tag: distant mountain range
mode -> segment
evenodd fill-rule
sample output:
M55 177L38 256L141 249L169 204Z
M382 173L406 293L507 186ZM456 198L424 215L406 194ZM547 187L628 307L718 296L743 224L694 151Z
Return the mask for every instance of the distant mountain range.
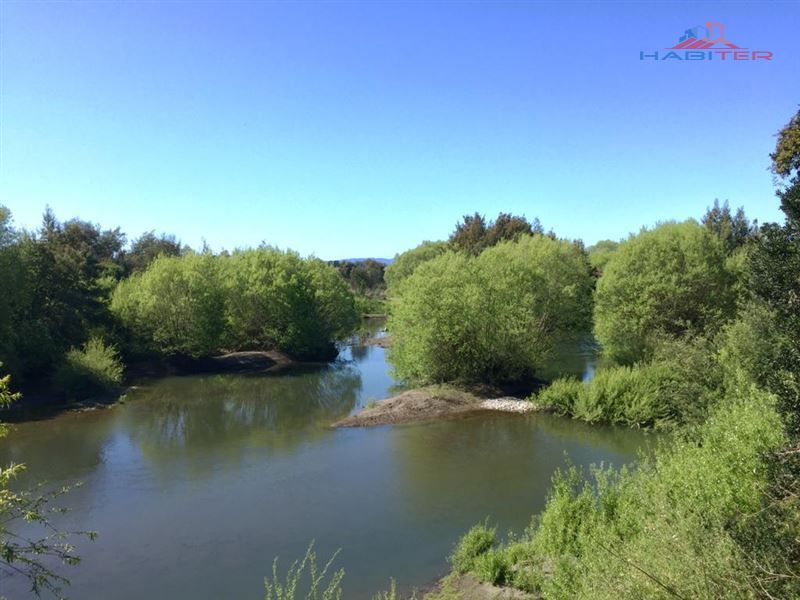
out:
M366 261L371 260L387 265L391 264L393 261L393 259L381 258L367 257L369 258L350 258L338 259L338 262L347 262L358 263Z

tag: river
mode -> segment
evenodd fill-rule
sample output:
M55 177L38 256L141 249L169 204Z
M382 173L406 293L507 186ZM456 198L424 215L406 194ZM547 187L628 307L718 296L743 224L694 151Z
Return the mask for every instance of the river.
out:
M554 416L488 414L455 420L392 427L334 430L327 425L373 400L389 396L397 389L381 347L355 345L344 349L336 362L326 367L296 369L279 375L223 375L172 377L143 382L123 403L107 410L69 412L18 423L0 445L0 462L25 461L29 471L17 484L46 479L51 487L82 480L84 484L59 500L72 511L57 520L61 527L99 531L96 542L80 541L81 565L61 569L73 581L66 594L76 600L207 599L259 599L276 554L283 568L302 555L312 538L321 559L342 548L335 564L345 569L344 598L368 599L395 577L403 590L426 586L447 571L446 558L458 538L472 525L488 517L502 531L522 529L543 506L552 474L569 460L578 465L631 462L650 438L644 433L620 428L591 426ZM552 369L588 376L594 366L591 350L562 351ZM0 578L0 596L30 598L23 580Z

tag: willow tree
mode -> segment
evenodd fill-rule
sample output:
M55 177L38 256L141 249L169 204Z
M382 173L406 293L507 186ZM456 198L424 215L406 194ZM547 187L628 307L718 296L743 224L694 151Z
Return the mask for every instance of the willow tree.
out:
M399 287L393 299L389 325L394 341L390 356L398 375L405 379L426 382L459 380L496 382L524 379L535 375L561 335L588 330L591 311L591 281L589 264L582 248L570 242L554 240L546 236L534 235L500 243L475 257L462 253L448 252L419 266Z

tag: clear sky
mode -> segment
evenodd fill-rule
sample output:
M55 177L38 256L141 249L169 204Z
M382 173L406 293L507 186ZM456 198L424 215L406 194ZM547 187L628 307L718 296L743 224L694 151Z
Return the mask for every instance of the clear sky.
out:
M699 217L715 198L726 199L762 222L780 218L768 164L776 133L800 105L800 2L585 2L221 2L163 1L45 2L0 0L0 202L11 208L18 226L35 227L48 204L62 220L76 215L108 227L119 225L132 237L146 230L166 231L197 247L203 238L215 249L269 243L325 258L391 256L424 240L445 238L461 215L476 211L492 216L501 210L536 217L561 236L585 239L619 238L659 219ZM639 50L666 52L686 29L710 20L725 23L727 39L742 47L774 52L773 61L640 61Z

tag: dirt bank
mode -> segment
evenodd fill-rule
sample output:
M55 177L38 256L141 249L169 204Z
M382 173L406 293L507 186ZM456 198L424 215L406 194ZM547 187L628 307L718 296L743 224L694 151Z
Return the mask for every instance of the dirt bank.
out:
M459 600L532 600L538 597L520 590L505 587L501 587L477 581L471 574L459 575L452 574L441 581L431 590L427 591L423 597L427 600L451 600L455 598Z
M481 411L529 412L535 409L534 404L513 397L487 398L487 390L466 390L447 385L438 385L407 391L392 398L380 401L363 409L359 412L333 424L334 427L365 427L390 424L399 424L455 417Z

